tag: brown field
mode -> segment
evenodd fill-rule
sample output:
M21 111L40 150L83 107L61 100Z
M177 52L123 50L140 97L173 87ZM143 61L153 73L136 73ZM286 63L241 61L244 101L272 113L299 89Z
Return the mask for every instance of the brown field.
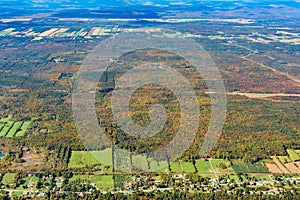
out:
M89 33L90 33L90 35L94 36L98 36L101 30L101 28L95 27L91 29Z
M300 167L300 161L298 161L294 163L298 166L299 169Z
M271 173L282 173L281 170L276 166L278 165L267 163L265 163L266 166Z
M49 36L53 34L57 31L58 31L58 28L50 28L52 29L42 32L39 36L41 37L45 37Z
M271 156L272 159L281 171L286 174L290 173L285 167L277 158L276 156Z
M299 174L300 172L300 168L296 167L294 163L288 163L284 165L286 166L285 167L292 173Z

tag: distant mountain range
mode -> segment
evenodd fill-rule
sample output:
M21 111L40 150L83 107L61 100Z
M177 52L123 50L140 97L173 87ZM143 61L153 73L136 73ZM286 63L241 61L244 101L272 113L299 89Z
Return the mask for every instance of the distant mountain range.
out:
M65 12L65 10L84 9L92 9L104 11L105 10L113 11L122 10L158 11L173 10L195 11L220 10L232 10L239 9L244 7L251 8L261 7L265 8L284 7L300 8L300 0L294 0L290 1L284 0L272 1L246 0L242 1L238 0L190 0L186 1L174 0L113 0L74 0L2 0L0 3L0 18L8 17L23 16L41 13L51 13L59 11Z

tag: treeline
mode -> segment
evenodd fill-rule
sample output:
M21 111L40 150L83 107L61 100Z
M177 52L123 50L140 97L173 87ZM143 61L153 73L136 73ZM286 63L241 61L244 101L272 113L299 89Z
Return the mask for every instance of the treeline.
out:
M110 193L102 194L101 192L97 191L90 193L88 192L84 193L78 192L46 192L43 199L67 199L74 200L72 199L95 200L97 199L102 200L162 200L177 200L181 199L200 200L198 199L207 200L225 200L223 199L232 200L286 200L299 199L300 195L294 193L286 192L280 195L270 195L256 194L258 195L245 194L241 192L237 192L236 194L227 194L226 192L204 193L191 193L187 191L181 191L177 190L169 193L169 191L157 193L149 193L139 192L132 194L114 193ZM2 192L0 196L2 195L2 199L9 199L8 193ZM15 199L22 200L29 199L29 197L13 197L10 199ZM41 197L30 197L30 199L41 199Z

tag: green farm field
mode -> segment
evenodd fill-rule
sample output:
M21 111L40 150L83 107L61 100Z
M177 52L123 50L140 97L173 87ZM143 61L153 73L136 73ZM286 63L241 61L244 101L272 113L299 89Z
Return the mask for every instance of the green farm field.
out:
M253 163L247 162L241 160L233 159L232 161L231 159L232 166L235 172L238 173L268 173L268 171L266 167L264 166L262 162Z
M28 128L30 124L30 123L31 122L27 121L23 123L21 129L17 132L15 136L17 137L24 136L26 131Z
M73 175L73 177L68 180L71 182L76 182L74 181L82 182L87 181L89 177L87 176L89 175Z
M16 176L16 173L7 173L3 176L2 181L2 182L5 186L6 185L14 181Z
M69 163L68 168L82 168L90 166L97 164L101 164L99 160L94 157L90 152L86 151L72 151L72 152Z
M300 160L300 157L298 153L291 149L287 149L287 154L288 152L289 157L293 162L298 161Z
M91 175L89 178L91 184L96 184L94 185L98 188L108 189L109 188L113 188L114 186L113 176L111 175L104 175L100 176L96 175Z
M19 129L22 124L22 122L15 122L12 127L11 127L9 132L7 133L6 137L11 138L15 136L15 134Z
M173 172L182 173L183 171L181 166L179 162L175 162L171 163L171 171Z
M196 171L194 165L192 163L188 162L183 162L181 163L184 170L184 172L189 173L194 173Z
M113 176L111 175L86 175L80 174L78 175L73 175L73 177L68 180L71 182L81 182L81 183L85 182L90 181L90 183L95 185L98 189L100 188L104 189L113 188L114 186Z
M16 137L20 137L25 135L26 131L30 125L30 122L28 121L21 121L13 122L15 121L10 121L9 118L1 118L0 121L0 137L5 137L9 138Z
M226 161L221 159L212 159L211 162L213 167L218 174L230 174L235 173L233 167L232 169L230 161Z
M287 163L292 162L292 160L287 156L277 156L277 157L280 161L280 162L284 164Z
M203 174L212 174L211 169L210 171L211 167L209 163L209 161L204 160L200 159L202 160L196 160L195 162L195 166L197 170L198 173Z
M3 121L5 120L1 121L0 122L4 123L3 127L0 133L0 137L2 137L6 136L9 131L10 131L11 127L14 123L15 122L9 121L5 121L7 120Z

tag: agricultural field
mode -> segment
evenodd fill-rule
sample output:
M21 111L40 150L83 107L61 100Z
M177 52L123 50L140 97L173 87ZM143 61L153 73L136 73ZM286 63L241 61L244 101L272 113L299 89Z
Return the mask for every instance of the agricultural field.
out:
M15 133L20 129L20 125L22 125L22 122L16 122L12 125L14 126L11 126L10 130L7 134L6 137L10 138L14 137Z
M101 173L103 174L108 173L112 173L112 168L110 167L103 167L100 172Z
M107 148L107 149L100 151L90 151L90 154L95 158L102 164L107 166L111 166L112 164L112 150L111 148Z
M203 174L210 174L212 173L211 168L209 161L204 160L200 159L202 160L196 160L195 162L195 166L197 170L198 173Z
M260 162L254 163L246 162L242 160L233 159L232 161L231 159L232 167L236 173L266 173L268 172L267 168L263 165L264 164Z
M212 159L211 162L213 167L217 173L222 174L230 174L235 173L232 167L231 168L231 164L230 161L226 161L222 159Z
M276 174L282 173L282 172L278 167L276 164L266 163L265 164L266 166L269 171L270 172Z
M197 172L202 175L214 175L213 172L212 167L214 168L216 173L221 175L222 174L249 173L264 173L287 174L291 173L296 174L300 173L300 162L290 162L292 159L288 156L280 156L276 157L272 156L270 161L264 163L262 162L252 163L241 160L234 160L228 161L220 159L212 159L208 161L201 159L195 161L195 166L189 162L172 162L170 168L171 172L178 173L193 173ZM104 167L102 173L110 173L112 169L106 167L111 167L112 163L112 149L107 149L102 151L93 151L89 152L83 151L73 151L69 163L68 168L80 168L87 167L98 164L102 164ZM168 169L167 162L165 161L159 163L153 160L147 160L146 156L138 155L132 155L132 166L138 169L147 170L149 162L151 171L155 171L163 173L169 171ZM295 153L295 151L289 151Z
M0 137L6 137L10 138L15 137L20 137L25 135L26 131L28 128L30 124L30 122L28 121L24 121L18 122L10 121L9 118L3 118L1 119L0 120Z
M287 153L288 153L290 159L294 162L296 161L300 161L300 157L298 153L291 149L287 149Z
M81 168L91 166L97 164L101 164L99 160L93 156L90 152L84 151L72 151L72 152L69 163L68 168ZM93 152L94 154L96 153L94 152Z
M73 177L68 180L71 182L84 182L88 180L89 178L89 176L87 175L73 175Z
M285 166L288 170L292 173L300 174L300 169L298 165L295 164L297 163L286 163Z
M137 156L132 156L132 160L133 166L137 167L137 168L145 170L148 169L148 165L147 158L145 156L139 155L135 155Z
M163 172L163 173L168 171L168 165L167 161L164 161L158 162L154 160L149 160L150 164L150 169L154 171Z
M0 36L6 36L12 33L15 29L16 28L10 28L3 30L0 32Z
M254 175L255 178L259 181L272 181L272 179L270 175L268 174L264 175Z
M229 175L230 180L239 181L239 177L235 174L236 175Z
M95 185L98 189L100 188L104 189L113 188L114 186L113 176L111 175L72 175L74 176L69 179L69 182L79 182L83 183L89 181L90 181L90 183Z
M300 172L300 167L299 155L297 152L297 151L290 149L287 150L288 156L271 156L273 163L265 163L267 168L268 168L271 173L278 173L291 174L289 173L295 174L299 174Z
M196 171L194 165L192 163L188 162L183 162L181 163L183 168L184 172L189 173L194 173Z
M39 180L39 178L35 176L28 176L24 178L23 178L21 182L22 182L21 186L20 184L19 187L15 188L18 190L22 190L26 188L30 185L32 187L36 188L37 184Z
M288 163L293 161L287 156L277 156L277 157L281 163Z
M285 167L276 157L277 156L271 156L271 157L273 161L277 166L280 170L281 171L286 174L290 173Z
M16 131L15 137L17 137L24 136L26 131L28 128L30 124L30 122L29 121L25 121L25 123L24 121L19 131L17 133Z
M98 189L100 188L104 189L113 188L114 186L113 176L111 175L104 175L100 176L98 175L91 175L89 178L91 184L94 184Z
M180 163L178 162L175 162L171 163L171 164L170 168L171 166L171 171L174 172L182 173L183 171Z
M4 123L0 133L0 137L2 137L6 136L8 132L9 132L11 127L13 126L14 122L9 121Z
M16 174L17 173L7 173L3 176L2 181L2 182L5 186L6 185L13 182L15 180Z
M21 191L16 191L12 192L12 195L15 196L19 197L22 196L23 192Z

